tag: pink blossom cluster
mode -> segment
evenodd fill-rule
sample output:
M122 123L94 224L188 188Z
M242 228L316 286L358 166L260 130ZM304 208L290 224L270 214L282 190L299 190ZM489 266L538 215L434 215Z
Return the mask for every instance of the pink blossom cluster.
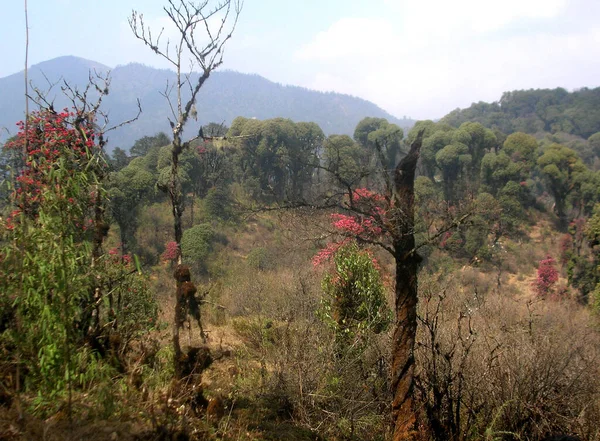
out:
M540 296L544 296L548 294L553 286L559 279L559 275L555 266L556 262L549 254L544 260L540 261L537 272L537 277L533 284L536 291Z
M18 208L6 220L7 229L13 229L16 218L22 213L35 217L37 213L37 208L44 200L44 194L46 190L54 190L57 195L61 196L61 187L57 184L52 187L52 175L51 171L57 167L59 159L64 158L69 161L66 168L69 174L73 175L77 169L85 167L94 150L100 147L95 144L95 136L93 129L93 121L87 121L76 125L74 121L80 121L80 116L66 109L59 113L48 110L30 113L27 128L23 121L17 123L19 131L15 138L4 145L8 149L19 151L25 151L24 166L16 178L16 183L13 198ZM80 221L76 226L85 230L88 225ZM70 204L74 204L76 200L63 196Z
M319 251L312 259L312 263L314 267L317 267L328 261L333 257L340 247L348 243L348 239L344 239L343 241L339 242L334 242L327 244L327 246Z
M179 255L179 249L178 244L174 241L170 241L165 244L165 250L161 256L161 260L166 261L173 261L177 259Z
M335 213L331 215L332 221L332 226L341 233L346 235L370 237L376 237L382 235L382 230L372 217L366 218Z
M363 200L380 203L386 199L382 195L373 192L365 188L361 188L353 191L353 197L357 200Z

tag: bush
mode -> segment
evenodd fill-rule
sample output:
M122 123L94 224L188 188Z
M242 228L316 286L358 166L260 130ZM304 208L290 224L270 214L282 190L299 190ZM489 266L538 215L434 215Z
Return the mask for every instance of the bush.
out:
M35 396L33 403L38 414L46 414L65 404L70 415L72 394L76 391L102 390L108 410L112 406L108 399L113 371L122 367L123 354L131 340L152 326L156 318L156 307L143 278L139 276L129 255L119 256L117 250L104 254L101 246L109 228L103 216L106 193L103 180L106 175L106 166L101 144L94 143L98 136L90 129L95 126L88 114L46 111L31 114L27 135L23 123L20 132L8 147L26 151L26 161L15 178L15 191L9 196L13 211L6 220L0 219L0 290L0 352L14 367L20 366L25 390ZM9 390L5 384L0 384L0 389Z
M549 254L544 260L540 261L537 271L537 277L534 283L534 288L539 296L544 297L550 294L553 287L558 280L559 276L558 272L555 266L556 262Z
M205 273L207 268L206 261L212 249L213 242L215 238L215 234L210 224L204 223L188 229L183 233L181 244L183 259L184 262L197 271L201 273Z
M577 434L581 439L598 440L600 436L597 422L600 417L600 371L596 360L600 354L600 341L587 310L569 303L519 301L508 297L505 293L488 292L484 295L480 289L464 290L461 281L437 275L421 277L420 327L415 355L419 369L416 386L423 406L423 417L432 431L431 437L436 440L461 439L504 439L501 434L509 435L506 439L541 439L549 434L564 433Z
M264 271L272 269L276 266L273 258L271 254L265 247L259 247L254 249L248 254L247 258L247 262L250 267L260 271Z
M333 269L323 278L322 287L326 295L323 304L322 314L326 322L332 326L338 336L347 343L347 338L362 340L365 333L372 332L379 333L386 330L391 320L391 312L387 306L384 286L377 264L369 251L359 248L355 242L341 247L335 253L333 260Z
M232 220L235 216L232 204L233 204L230 194L227 188L217 187L213 187L208 192L204 200L205 212L208 217L212 219L213 218L224 220Z

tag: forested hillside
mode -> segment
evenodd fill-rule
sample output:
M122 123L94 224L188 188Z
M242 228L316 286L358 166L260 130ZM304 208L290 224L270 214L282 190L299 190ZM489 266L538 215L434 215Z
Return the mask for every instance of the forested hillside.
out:
M479 122L489 128L496 128L506 134L518 131L533 134L540 132L548 132L553 133L560 132L575 135L586 139L600 130L600 88L591 89L585 88L570 92L562 88L545 89L514 91L504 93L498 102L490 103L479 102L473 104L467 109L457 109L444 117L443 122L456 126L468 121Z
M242 2L226 0L213 8L170 0L164 11L181 34L180 51L151 33L141 13L133 11L128 21L135 38L182 73L191 60L196 73L186 76L133 64L114 70L112 80L97 69L83 86L64 85L64 110L44 92L0 152L0 440L183 441L189 440L600 441L600 103L595 102L596 89L508 91L499 102L454 111L439 121L423 120L406 129L370 104L355 98L274 85L259 77L216 71L242 11ZM142 99L151 129L129 123L127 103ZM130 144L119 146L104 120L104 105ZM76 74L83 78L87 64L73 58ZM173 91L168 100L159 95L168 78ZM209 41L203 46L194 36L197 26ZM257 105L239 101L246 92Z
M421 296L417 390L433 428L442 420L455 425L436 428L438 439L468 432L510 431L532 439L556 431L577 433L596 440L596 412L587 406L599 397L595 357L600 354L594 322L600 300L597 245L600 215L597 155L586 166L576 151L555 142L552 133L539 140L525 133L502 134L470 121L455 128L443 122L420 121L408 135L383 119L367 118L359 123L353 135L325 135L318 125L279 118L264 121L237 117L229 128L205 126L204 132L227 137L221 140L199 140L183 153L180 162L184 204L182 254L197 285L208 346L202 345L202 334L194 334L194 344L217 352L210 368L205 368L204 395L230 412L224 434L247 431L247 439L263 436L342 438L355 431L365 440L385 435L388 394L386 336L390 329L390 257L381 252L388 242L385 213L393 213L385 200L387 172L403 156L421 129L425 133L415 186L417 209L415 231L421 257ZM73 415L94 421L117 412L130 418L166 391L179 403L152 414L157 425L146 430L178 430L181 405L195 428L208 436L203 407L195 395L169 386L168 322L173 308L168 274L176 255L170 238L169 205L161 189L168 187L171 148L166 134L140 138L128 153L118 149L108 158L107 213L111 225L101 266L90 273L86 244L94 245L93 201L82 200L75 180L51 198L21 202L18 196L5 192L3 231L3 291L2 322L8 377L4 377L7 404L13 402L14 356L27 361L29 368L20 374L27 385L18 398L27 401L31 391L65 399L68 390L76 403L96 402L96 412ZM90 282L110 294L98 325L120 322L90 335L81 326L68 345L85 348L90 354L69 361L86 382L56 383L66 353L53 344L54 332L26 328L37 292L72 293L34 308L69 307L77 322L95 320L78 312ZM15 184L30 196L47 184L28 183L33 172L27 165ZM39 287L34 281L58 270L67 256L72 264L70 272ZM13 153L23 146L19 138L4 147L4 165L15 165ZM543 384L527 386L529 379L547 368L552 374ZM76 211L61 212L65 195L81 200ZM32 296L25 304L14 303L26 279ZM33 415L51 415L54 411L49 401L39 401ZM51 347L56 360L51 368L35 354ZM72 241L58 249L48 240L65 233ZM265 423L253 427L249 413L260 413ZM206 414L213 423L223 415L213 409ZM493 353L506 344L511 348L498 359ZM341 423L350 419L360 425L353 430ZM323 351L336 353L335 359L322 360ZM111 430L122 433L125 428L113 421ZM51 267L35 269L43 262L54 262ZM584 419L573 419L584 409L588 410ZM357 204L348 201L348 185ZM459 416L446 410L458 405ZM21 336L9 332L18 325ZM517 318L530 311L526 321ZM445 369L456 369L458 378Z
M290 118L295 121L313 121L318 123L327 134L337 133L351 134L358 121L367 116L383 117L405 128L412 126L414 121L407 119L399 120L370 102L356 97L335 93L323 93L299 87L277 84L259 76L227 71L219 71L214 73L201 91L198 98L202 104L197 107L197 121L189 126L190 133L196 133L200 125L212 122L228 125L238 116L262 119L278 117ZM75 57L60 57L31 67L29 77L32 84L43 92L49 101L54 101L55 109L62 109L71 105L60 90L66 80L72 87L83 89L87 83L90 71L104 73L111 71L111 83L103 107L113 122L121 122L134 117L137 112L136 100L140 100L143 111L138 120L124 128L111 132L107 148L111 150L116 147L129 148L136 139L161 131L169 132L168 117L172 117L162 94L167 84L175 84L175 73L169 70L157 69L139 64L130 64L112 69L95 62ZM22 72L0 79L0 128L5 127L14 135L14 124L23 116L23 77ZM0 129L0 140L6 139L6 132ZM192 80L197 80L197 74L192 74ZM184 97L189 92L186 87Z

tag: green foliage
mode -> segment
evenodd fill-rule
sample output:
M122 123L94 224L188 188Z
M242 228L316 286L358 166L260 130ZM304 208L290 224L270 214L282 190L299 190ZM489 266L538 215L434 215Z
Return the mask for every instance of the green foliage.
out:
M311 178L317 162L317 152L320 148L324 138L322 130L314 123L295 123L288 119L278 118L261 121L237 117L233 122L229 131L229 137L237 137L234 142L237 148L235 161L238 176L244 181L251 181L253 189L260 191L252 195L266 201L279 201L287 199L297 200L302 197Z
M250 267L262 271L270 270L275 267L275 263L273 258L269 250L263 247L258 247L251 250L247 257L247 262Z
M2 273L10 276L1 278L3 295L12 303L14 322L6 331L9 340L15 343L24 362L30 370L26 385L33 391L39 391L46 399L61 398L74 382L79 372L74 349L83 339L85 330L79 328L86 320L86 311L80 308L88 302L93 273L90 269L91 248L89 242L81 242L76 239L79 235L73 221L81 216L83 207L78 204L69 204L62 194L49 190L44 194L45 202L39 207L38 216L35 222L21 215L18 227L3 237L8 241L2 251ZM76 196L81 185L80 176L65 180L60 178L61 190ZM54 173L56 178L63 173Z
M538 165L542 173L555 200L556 206L556 211L562 226L565 227L566 223L567 198L574 188L577 175L587 170L575 151L559 144L552 144L546 147L542 155L538 159Z
M212 249L215 237L215 233L212 227L209 223L204 223L192 227L184 231L181 243L181 248L184 262L201 273L205 272L207 268L207 259Z
M340 247L333 258L333 270L325 276L322 282L322 288L326 295L322 307L322 315L325 321L333 327L342 346L348 345L353 346L368 333L379 333L387 329L391 321L391 314L386 302L384 285L381 276L372 256L368 251L360 249L357 244L353 243Z
M118 356L103 358L111 349L115 355L122 348L109 344L109 335L122 331L122 344L126 344L140 332L148 329L157 316L154 300L132 266L119 258L102 255L97 231L105 232L100 210L105 192L103 179L106 166L100 146L94 144L91 122L67 113L40 112L32 118L40 122L29 137L27 161L16 181L21 185L11 195L10 203L17 208L6 221L0 221L0 274L1 310L0 343L13 364L21 366L26 389L37 397L33 403L37 413L44 415L57 409L73 390L94 388L97 382L108 381L114 366L119 364ZM20 131L19 141L25 137Z
M440 125L436 125L437 130L430 135L424 138L422 147L421 156L422 163L425 169L426 175L432 180L434 180L437 169L436 154L441 150L452 142L452 136L451 132Z
M395 166L403 144L402 142L404 135L403 129L394 124L390 124L385 118L365 118L358 123L354 132L354 139L365 148L369 149L374 161L387 170L392 170Z
M589 147L590 146L594 153L597 157L600 157L600 132L596 132L588 138Z
M525 134L521 132L516 132L507 137L503 145L504 152L516 162L523 162L531 168L534 164L536 151L538 147L538 142L533 136Z
M145 136L137 140L131 148L130 151L130 155L132 158L144 156L153 148L162 147L170 144L170 139L164 132L160 132L153 136Z
M459 143L455 143L446 146L435 154L436 163L441 171L444 184L444 189L445 199L449 202L456 202L461 196L460 188L461 186L461 178L464 178L464 174L472 162L472 157L467 146ZM466 183L462 179L462 184Z
M364 165L366 161L365 153L356 142L346 135L331 135L324 141L324 156L325 166L330 173L336 177L336 181L352 186L357 186L363 177L368 175L369 173Z
M168 206L164 203L145 204L138 217L138 228L135 238L137 253L145 264L154 264L158 263L160 256L165 250L165 244L172 239L172 216Z
M593 291L590 296L590 303L591 307L595 314L600 314L600 284L598 284Z
M231 196L229 190L226 188L219 187L215 188L213 187L208 192L204 200L205 215L212 219L218 219L226 221L233 220L236 216Z
M149 288L149 282L147 276L136 270L135 265L130 256L120 257L114 249L111 254L104 257L102 264L102 273L108 293L104 299L106 309L113 312L107 313L107 318L114 321L116 325L111 328L118 333L123 345L136 338L157 325L158 307L153 294Z
M477 257L486 260L492 259L492 251L493 247L502 234L506 232L503 228L507 228L503 225L503 211L501 206L501 202L497 201L493 196L487 193L480 193L475 202L475 209L470 219L470 224L465 233L464 249L470 258Z
M118 147L116 147L113 151L109 160L109 164L110 164L112 171L117 172L126 167L129 163L131 159L128 155L126 151Z
M485 128L482 124L475 122L465 122L459 127L457 131L453 133L453 143L462 144L467 145L469 155L471 156L470 169L471 180L477 181L478 178L481 161L486 152L497 146L497 140L493 131Z
M600 171L592 172L589 168L574 176L574 189L575 191L573 197L574 201L574 205L578 207L586 216L591 216L596 203L600 202Z
M563 261L566 261L569 284L579 290L583 302L589 301L593 309L598 311L600 286L600 203L594 207L593 215L586 221L582 219L577 219L571 223L562 243Z
M436 123L430 120L423 120L417 122L409 132L407 136L407 142L409 145L413 143L417 136L420 131L424 131L423 136L425 138L429 137L432 133L436 131Z
M504 226L508 227L507 231L513 230L520 220L524 218L524 208L531 206L533 202L533 198L530 193L530 188L527 182L531 175L531 171L534 165L534 158L537 142L533 137L520 133L514 133L507 138L502 149L498 153L492 152L486 154L483 158L481 165L481 186L480 191L488 192L497 197L504 210Z
M141 206L154 191L154 187L157 179L156 175L150 172L145 166L145 158L137 158L124 168L117 172L111 174L110 180L111 184L109 188L108 193L110 200L110 212L114 220L119 225L123 250L124 255L128 252L127 245L134 245L135 232L138 226L139 214Z
M519 131L532 134L542 131L555 133L564 132L586 138L600 131L599 88L593 89L583 88L571 93L562 88L542 89L505 92L499 101L490 104L481 102L473 104L467 109L453 111L441 120L456 127L467 121L478 122L487 127L491 128L495 127L508 134Z
M203 199L212 188L223 189L227 188L234 180L234 163L232 155L227 152L220 144L226 141L212 142L203 142L196 147L190 146L189 150L184 151L180 158L180 167L184 168L189 178L188 188L184 188L184 190L190 190L195 195ZM222 133L223 128L214 128L218 133Z

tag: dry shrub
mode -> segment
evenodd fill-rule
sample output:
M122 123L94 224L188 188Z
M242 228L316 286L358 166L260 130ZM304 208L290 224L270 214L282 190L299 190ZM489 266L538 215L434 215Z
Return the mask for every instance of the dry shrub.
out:
M417 386L423 405L423 416L428 421L432 438L439 440L490 439L538 440L552 434L575 434L586 440L600 440L597 423L600 419L600 339L588 311L571 302L516 300L504 294L490 291L485 294L469 285L463 288L456 279L426 276L421 279L420 327L416 357L419 368Z
M240 373L248 379L253 378L253 382L244 384L245 392L249 395L253 392L268 410L268 415L277 420L289 420L316 433L333 438L382 439L387 427L385 419L390 401L387 364L389 341L387 336L372 336L362 343L360 350L349 349L337 359L334 355L334 332L319 317L321 293L320 277L311 269L299 274L282 270L275 272L253 272L250 278L244 273L237 274L236 283L224 289L222 300L231 311L233 327L244 341L254 363L254 370Z

